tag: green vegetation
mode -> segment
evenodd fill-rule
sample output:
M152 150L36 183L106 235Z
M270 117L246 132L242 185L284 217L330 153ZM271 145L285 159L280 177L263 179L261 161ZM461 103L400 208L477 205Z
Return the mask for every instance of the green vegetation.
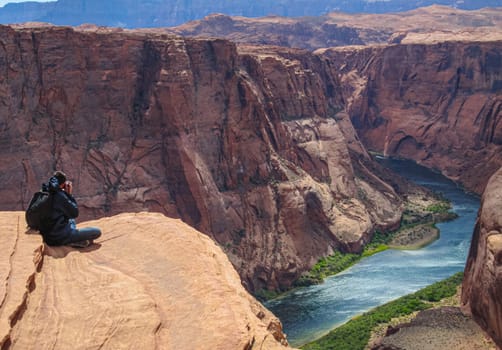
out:
M385 234L376 232L371 242L366 246L361 254L336 252L332 255L321 259L316 263L309 272L303 275L295 282L294 286L299 287L322 283L325 278L329 276L334 275L348 268L364 258L385 250L389 249L389 245L393 239L405 231L416 227L420 225L428 224L432 225L436 222L451 220L458 216L454 213L450 212L451 204L447 200L439 199L440 200L426 207L421 207L421 209L407 209L403 214L403 218L399 230ZM415 248L420 248L420 246L415 247L412 242L403 249L412 247Z
M275 291L271 290L263 289L257 290L254 294L255 297L262 302L276 298L280 295L280 292Z
M369 256L377 253L382 251L386 249L388 249L388 244L392 239L393 235L392 233L386 234L376 231L370 243L365 246L362 256Z
M320 259L317 264L313 266L309 273L302 276L295 282L295 287L305 286L322 283L325 278L336 274L345 270L359 261L364 258L385 250L388 249L387 243L390 241L389 237L381 233L377 232L370 243L366 246L361 254L343 253L338 251L327 257Z
M300 277L295 283L295 286L305 286L322 283L325 278L338 273L346 269L351 266L362 258L362 255L357 254L343 253L337 251L334 254L320 260L317 264L313 266L309 273Z
M323 350L327 349L348 350L363 350L367 344L370 338L372 330L380 324L389 322L393 318L411 314L416 311L427 309L433 306L431 303L455 295L457 288L461 283L463 278L463 273L460 272L447 279L431 285L417 292L397 299L354 318L345 324L332 331L327 335L317 340L302 347L302 349L309 350Z
M309 272L302 275L299 279L294 282L293 287L303 287L322 283L325 278L339 273L347 269L364 258L388 249L392 246L393 249L419 249L423 245L414 245L413 238L419 235L412 233L409 244L400 246L399 244L392 244L393 239L400 235L407 234L407 230L413 229L428 224L433 225L437 222L450 220L456 217L455 213L450 212L451 204L446 200L438 197L435 203L427 206L421 205L408 208L404 211L400 228L395 231L386 233L376 232L373 237L370 243L365 246L363 251L360 254L336 252L330 256L322 258L313 266ZM282 293L280 292L262 290L255 293L255 296L262 301L273 299Z
M426 209L426 211L434 213L448 213L451 208L451 206L449 202L443 201L445 202L440 202L433 204L429 205Z
M389 249L388 245L384 244L380 244L372 246L365 247L365 248L361 256L362 258L371 256L372 255L383 251Z

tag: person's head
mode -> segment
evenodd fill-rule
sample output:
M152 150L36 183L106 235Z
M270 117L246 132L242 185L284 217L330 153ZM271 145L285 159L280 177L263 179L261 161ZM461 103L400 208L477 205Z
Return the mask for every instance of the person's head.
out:
M58 181L60 187L63 187L65 185L67 178L65 173L61 171L56 171L53 175Z

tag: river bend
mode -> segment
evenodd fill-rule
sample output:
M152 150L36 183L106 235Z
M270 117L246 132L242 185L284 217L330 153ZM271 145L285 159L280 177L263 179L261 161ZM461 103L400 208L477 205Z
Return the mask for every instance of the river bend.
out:
M465 263L480 202L479 197L465 192L454 183L441 175L433 172L410 161L381 159L380 162L413 181L441 193L452 202L453 210L460 216L453 221L437 224L440 231L440 239L423 249L410 251L396 250L388 250L364 259L344 272L328 278L322 284L294 290L265 304L281 321L290 344L296 348L325 334L330 330L347 321L354 316L399 297L416 291L435 282L446 278L464 269Z

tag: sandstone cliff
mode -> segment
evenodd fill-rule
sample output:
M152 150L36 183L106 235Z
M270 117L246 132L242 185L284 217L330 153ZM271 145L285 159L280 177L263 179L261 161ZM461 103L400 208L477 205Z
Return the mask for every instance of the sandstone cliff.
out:
M220 14L215 14L206 17L201 20L188 22L177 27L159 30L186 36L201 37L215 37L224 38L233 42L258 45L274 45L301 48L312 50L317 48L347 45L361 45L365 43L362 39L358 30L347 25L340 25L326 17L308 17L292 18L272 16L260 18L232 17Z
M242 286L238 275L223 252L211 239L178 220L151 213L123 214L88 223L103 229L103 235L94 245L82 250L77 250L67 247L48 247L43 245L38 234L25 234L24 212L0 212L0 225L2 257L0 264L1 293L0 318L0 339L2 349L174 349L179 350L188 349L283 349L287 345L279 320L248 294Z
M502 41L481 43L449 42L434 44L413 44L378 47L329 49L320 54L331 59L335 71L339 72L344 86L348 112L365 146L388 155L413 159L422 164L439 170L445 175L478 193L482 192L489 178L502 164L502 64Z
M0 100L0 179L4 189L0 198L0 210L22 209L43 180L56 168L66 171L73 180L84 219L124 212L149 210L180 218L215 239L226 251L250 290L287 288L300 274L332 250L360 251L376 229L395 227L401 218L402 201L394 189L374 174L375 166L359 141L346 114L341 112L344 104L338 81L328 61L304 51L275 48L244 48L239 52L234 44L221 40L199 40L105 29L77 31L62 27L17 28L0 27Z
M329 49L319 49L317 53L330 61L333 76L340 75L346 108L365 146L373 150L392 156L411 158L429 167L436 168L476 193L482 193L488 179L502 164L500 145L502 111L500 101L502 82L501 60L502 14L501 9L485 9L477 11L463 11L437 5L407 12L381 15L332 13L318 18L298 18L292 19L273 17L254 19L220 16L211 16L201 21L184 24L171 30L186 35L222 36L238 42L266 43L302 47L312 50L321 47L360 43L381 45L366 47L348 47Z
M467 310L471 312L475 320L489 333L501 349L502 347L502 221L501 211L502 195L502 168L496 174L492 176L485 190L468 257L462 291L462 301Z
M467 11L436 5L405 12L382 14L353 14L334 12L318 17L299 17L293 18L274 16L259 18L232 17L220 14L208 16L198 21L192 21L173 28L156 29L160 31L175 33L186 36L225 38L238 43L276 45L302 48L312 50L328 47L350 45L368 45L394 43L426 43L448 41L493 41L502 39L502 8L489 8L473 11Z

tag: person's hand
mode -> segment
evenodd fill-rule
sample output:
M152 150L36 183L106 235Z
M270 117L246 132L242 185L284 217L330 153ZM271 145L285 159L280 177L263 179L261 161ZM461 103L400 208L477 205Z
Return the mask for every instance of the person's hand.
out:
M65 186L65 192L69 194L72 194L72 182L70 181L66 181Z

